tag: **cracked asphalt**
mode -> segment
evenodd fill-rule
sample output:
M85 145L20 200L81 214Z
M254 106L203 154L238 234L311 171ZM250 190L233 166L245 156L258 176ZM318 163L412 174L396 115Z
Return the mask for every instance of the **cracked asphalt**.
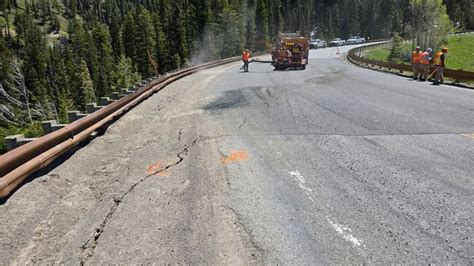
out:
M310 64L305 71L273 71L269 64L251 63L249 73L239 72L240 64L231 64L200 72L176 82L133 109L84 146L70 153L58 163L37 175L0 205L0 264L146 264L150 263L195 264L252 264L439 263L474 264L473 225L474 175L474 91L450 86L436 87L394 75L376 72L351 65L331 48L311 51Z

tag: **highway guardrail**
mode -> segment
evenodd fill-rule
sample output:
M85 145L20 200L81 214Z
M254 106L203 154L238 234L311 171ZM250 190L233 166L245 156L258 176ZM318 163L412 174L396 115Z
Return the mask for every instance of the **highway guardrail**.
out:
M107 105L75 121L45 135L20 146L0 156L0 198L7 196L16 188L31 174L47 166L57 158L88 138L92 133L107 124L113 121L121 115L173 82L177 80L201 70L210 68L229 63L239 61L241 57L233 57L183 69L170 74L162 78L154 80L137 88L137 90L115 101L111 102Z
M413 71L411 65L394 63L395 62L373 60L361 56L362 51L386 46L391 44L391 40L383 42L361 46L349 50L347 58L351 62L358 65L366 67L374 67L385 68L389 70L398 70L401 74L405 71L409 72ZM455 82L468 81L474 81L474 72L466 71L461 69L457 70L446 68L444 70L444 77L446 77L455 80ZM434 66L430 66L430 71L434 70Z

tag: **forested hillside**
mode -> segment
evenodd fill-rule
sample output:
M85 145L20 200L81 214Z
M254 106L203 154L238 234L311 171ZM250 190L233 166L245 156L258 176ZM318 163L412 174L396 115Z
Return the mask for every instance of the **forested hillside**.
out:
M240 54L244 47L254 50L264 50L269 46L278 31L300 31L306 34L313 30L322 38L341 37L357 34L372 38L387 37L396 31L408 38L413 31L413 5L421 0L243 0L0 0L0 125L4 128L23 128L43 119L67 120L67 110L83 110L86 104L148 76L173 70L188 65ZM461 27L474 29L473 7L472 0L445 0L449 17ZM429 0L436 3L442 0Z

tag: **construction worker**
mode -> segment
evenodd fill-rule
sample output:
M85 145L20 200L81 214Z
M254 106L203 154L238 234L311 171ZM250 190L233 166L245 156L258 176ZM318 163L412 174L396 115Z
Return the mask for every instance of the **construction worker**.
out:
M412 68L413 72L413 79L416 80L418 79L419 68L420 64L421 54L421 48L418 46L417 46L415 51L412 52L411 61Z
M432 50L431 48L427 48L427 50L421 54L420 63L420 72L421 72L419 77L420 81L424 81L428 78L429 72L429 68L432 58Z
M445 66L445 59L446 55L448 52L448 48L444 47L441 51L437 52L434 58L434 59L433 63L436 68L435 72L436 70L435 76L433 80L433 85L437 85L445 83L444 82L443 73Z
M248 72L248 67L249 63L250 55L249 49L245 49L245 51L244 51L242 56L242 60L244 64L243 69L244 67L244 72Z

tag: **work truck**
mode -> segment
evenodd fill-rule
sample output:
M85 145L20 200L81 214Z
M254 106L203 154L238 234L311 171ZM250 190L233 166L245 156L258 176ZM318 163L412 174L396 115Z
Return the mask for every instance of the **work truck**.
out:
M309 42L308 38L303 35L299 32L291 33L285 33L279 32L274 50L272 52L272 64L276 70L297 69L304 70L308 64Z

